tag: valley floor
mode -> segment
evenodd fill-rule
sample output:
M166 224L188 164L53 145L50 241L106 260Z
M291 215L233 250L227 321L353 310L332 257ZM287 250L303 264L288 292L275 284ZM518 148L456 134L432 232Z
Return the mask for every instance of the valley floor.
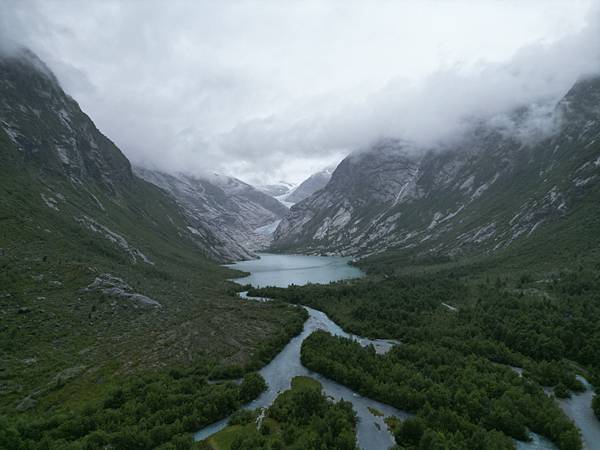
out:
M326 286L311 285L301 287L253 289L249 294L307 305L322 310L343 327L357 334L378 338L394 338L402 343L383 356L354 342L317 330L302 345L302 364L364 395L413 413L415 418L394 425L398 448L485 449L515 448L515 440L527 440L531 432L544 436L561 450L595 448L594 434L600 429L600 422L596 418L582 435L551 396L559 399L577 396L588 389L576 375L581 374L597 386L600 380L600 362L597 350L600 337L600 279L595 270L566 270L556 273L504 271L504 278L476 271L476 277L464 276L464 267L454 271L450 269L417 275L373 275L363 280L343 282ZM510 367L523 367L524 371L516 372ZM588 390L588 404L593 397Z

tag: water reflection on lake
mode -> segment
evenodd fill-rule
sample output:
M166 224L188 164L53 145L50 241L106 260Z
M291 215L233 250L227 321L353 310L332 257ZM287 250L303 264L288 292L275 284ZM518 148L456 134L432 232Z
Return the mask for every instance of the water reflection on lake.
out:
M319 256L272 254L262 253L259 260L249 260L227 265L232 268L251 273L249 276L233 280L240 284L250 284L255 287L275 286L280 287L286 287L293 284L302 285L309 283L319 283L326 284L334 281L362 277L364 273L359 269L348 264L350 258L335 256Z

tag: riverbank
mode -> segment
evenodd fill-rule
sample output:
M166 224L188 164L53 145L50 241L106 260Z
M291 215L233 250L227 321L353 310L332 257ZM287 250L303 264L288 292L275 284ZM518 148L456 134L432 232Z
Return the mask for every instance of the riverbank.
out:
M309 315L301 334L293 338L275 358L258 372L266 380L268 388L258 398L244 406L245 409L256 409L270 406L279 394L289 389L293 378L297 376L307 376L315 379L321 383L325 394L336 401L343 400L351 402L359 420L357 427L357 439L360 447L364 450L374 450L387 449L395 443L393 437L384 421L385 417L391 416L403 419L410 415L389 405L361 396L348 388L304 367L300 358L302 342L316 330L324 330L334 335L349 338L353 337L328 318L326 314L311 308L305 307ZM203 440L226 427L229 417L198 431L194 436L195 440ZM356 341L366 346L373 344L380 348L392 348L387 340L381 342L361 338ZM384 415L379 416L372 413L373 409L379 411Z
M302 333L295 337L265 366L259 370L259 374L266 380L268 388L258 398L243 407L249 409L265 408L271 405L280 393L289 389L293 378L297 376L308 376L320 382L324 392L330 399L351 401L358 418L357 431L357 440L362 450L375 450L386 449L395 444L384 418L391 416L401 419L408 417L408 414L391 406L359 395L348 388L307 369L302 364L300 358L302 342L316 330L323 330L335 335L355 340L364 346L372 345L381 353L387 352L396 342L388 340L373 340L348 333L335 323L324 313L305 306L309 316L304 325ZM348 265L348 258L295 255L268 255L261 255L261 260L245 261L229 266L250 273L249 276L233 280L240 285L255 284L286 286L294 284L320 283L360 277L364 275L359 269ZM228 417L196 432L194 440L202 440L227 427ZM372 414L377 410L382 414ZM249 298L242 293L242 298Z

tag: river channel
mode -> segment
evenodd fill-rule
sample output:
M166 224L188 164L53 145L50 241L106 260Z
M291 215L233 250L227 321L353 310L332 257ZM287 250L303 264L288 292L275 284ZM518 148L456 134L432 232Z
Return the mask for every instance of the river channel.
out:
M381 450L390 448L395 442L383 419L388 416L395 416L403 420L410 415L393 407L361 396L348 388L307 369L301 364L300 357L301 343L315 330L321 329L335 335L353 339L364 346L373 345L378 353L384 353L397 343L391 340L373 340L347 333L322 312L305 306L310 315L301 334L293 338L273 360L259 371L268 386L267 390L256 399L243 407L250 409L266 407L271 405L279 393L291 388L291 379L298 375L310 376L321 383L326 394L336 400L344 399L351 402L358 416L357 437L359 447L364 450ZM243 285L249 284L255 287L301 285L309 283L325 283L364 276L359 269L348 264L349 258L296 255L261 254L259 260L242 261L228 266L251 274L233 281ZM594 439L600 436L600 423L590 414L591 388L588 384L588 391L560 403L564 411L581 429L586 449L593 450L599 441ZM517 449L522 450L555 450L556 448L551 442L537 435L533 435L530 443L517 442ZM204 440L227 426L229 417L199 430L194 436L195 440ZM382 412L384 416L374 415L372 409ZM242 294L249 301L266 299L254 299Z

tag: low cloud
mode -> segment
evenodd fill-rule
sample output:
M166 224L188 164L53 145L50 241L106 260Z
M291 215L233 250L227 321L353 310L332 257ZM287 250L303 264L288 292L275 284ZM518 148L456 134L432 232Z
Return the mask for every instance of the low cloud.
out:
M222 146L233 152L244 142L246 149L257 154L270 145L283 153L288 146L308 154L317 154L324 149L361 149L382 138L394 138L410 141L423 148L435 146L469 128L474 121L488 120L493 125L525 139L554 131L559 119L553 115L555 105L579 78L600 73L600 10L596 8L589 13L587 25L580 31L551 43L538 43L524 47L505 63L492 63L481 62L465 71L459 67L437 71L415 82L400 78L395 79L362 101L344 104L337 99L331 99L331 110L321 114L322 109L292 111L261 121L252 121L239 125L222 139ZM513 112L519 108L528 108L517 124ZM299 121L293 117L305 117Z
M217 171L235 175L252 182L300 179L381 138L391 137L413 141L420 146L431 146L457 134L474 118L493 119L507 129L512 126L508 112L522 105L537 105L529 111L528 128L517 132L542 132L554 124L549 109L579 77L600 69L600 10L595 0L500 2L495 1L385 2L338 1L300 2L249 1L242 2L174 1L166 8L163 2L75 1L5 1L0 8L0 48L10 48L9 39L32 48L54 70L66 91L77 99L105 133L112 137L132 161L168 170Z

